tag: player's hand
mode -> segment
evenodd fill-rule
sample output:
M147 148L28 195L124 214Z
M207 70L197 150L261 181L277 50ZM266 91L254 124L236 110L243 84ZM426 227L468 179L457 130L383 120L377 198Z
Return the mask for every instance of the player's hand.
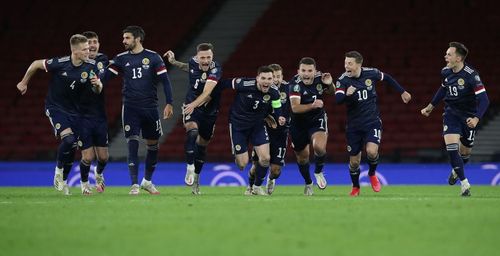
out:
M355 90L356 92L356 87L355 87L351 85L351 86L348 87L346 92L346 96L350 96L350 95L354 94Z
M426 107L421 110L421 114L427 117L429 116L433 109L434 108L432 104L428 104Z
M318 108L322 108L324 104L322 100L321 99L317 99L312 103L312 107L313 109Z
M330 73L323 73L321 76L321 80L323 84L330 85L332 84L333 80L333 79Z
M169 50L165 53L164 53L163 57L167 57L168 62L172 64L173 64L174 61L175 63L176 58L175 60L175 55L173 51Z
M479 118L475 117L470 117L466 119L467 126L470 128L475 128L477 125L479 121Z
M92 88L95 93L100 93L102 90L103 85L99 78L97 76L93 76L90 80L93 87L94 88Z
M264 120L268 126L274 129L278 128L277 127L277 123L273 116L272 115L268 115Z
M279 116L278 122L280 126L281 126L285 125L286 122L286 118L282 116Z
M22 81L17 84L17 88L20 92L22 96L23 95L27 92L27 83L26 83Z
M183 109L183 113L184 115L188 115L192 114L196 106L193 105L193 103L188 103L190 104L184 105Z
M167 104L164 109L163 114L163 119L168 119L172 117L173 115L173 106L171 104Z
M402 93L401 96L402 99L405 104L407 104L411 99L411 94L406 91Z

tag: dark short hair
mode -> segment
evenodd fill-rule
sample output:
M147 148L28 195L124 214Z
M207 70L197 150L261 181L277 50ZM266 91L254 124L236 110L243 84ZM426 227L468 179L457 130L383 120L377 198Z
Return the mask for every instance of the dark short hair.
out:
M459 42L450 42L449 45L449 47L454 47L456 49L456 53L460 56L462 57L462 61L464 61L466 58L468 54L468 50L466 46L463 44Z
M357 51L350 51L345 54L346 59L347 58L354 58L356 63L361 64L363 61L363 56Z
M314 65L316 68L316 62L313 58L309 57L304 57L300 60L299 65L301 64L310 65Z
M273 70L268 66L260 66L257 71L257 75L260 75L262 73L273 73Z
M274 71L283 71L283 68L278 64L271 64L267 66L269 67L269 68Z
M197 52L204 51L212 50L212 52L214 48L212 44L210 43L200 43L197 47Z
M75 46L81 43L85 43L88 42L88 38L83 35L79 34L74 34L76 35L72 35L70 39L70 44L71 46Z
M135 38L141 38L140 42L143 43L145 39L145 31L139 26L131 25L133 26L127 26L122 32L123 34L127 33L131 33L134 37Z
M98 39L98 36L96 32L92 31L86 31L82 33L82 35L89 39L94 38Z

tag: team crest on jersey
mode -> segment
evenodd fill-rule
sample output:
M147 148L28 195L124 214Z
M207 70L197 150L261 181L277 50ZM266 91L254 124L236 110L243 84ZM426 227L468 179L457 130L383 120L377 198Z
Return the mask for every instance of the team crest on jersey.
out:
M130 126L129 125L125 125L124 128L124 129L126 132L130 131Z
M82 72L81 75L80 83L81 81L81 83L85 83L86 82L89 75L87 72Z
M365 79L365 85L367 86L371 86L372 84L372 80L371 79L367 79L366 81Z
M317 83L316 88L319 92L322 92L323 91L323 87L322 84L318 84Z
M239 145L235 145L235 147L236 151L240 151L241 150L241 146Z
M270 100L271 96L267 94L263 96L263 100L264 102L268 102Z
M55 127L57 130L61 128L61 124L60 123L56 123L55 126Z
M336 83L336 88L340 88L341 86L340 82L338 80Z
M457 82L458 84L459 85L463 86L465 83L464 79L460 78L460 80L459 78Z
M217 68L213 68L211 71L212 74L214 74L218 71Z
M100 70L104 68L104 66L102 62L98 62L97 64L97 68Z
M293 91L296 92L300 92L300 87L297 83L293 88Z
M446 125L443 126L443 131L447 132L446 131L448 130L448 126Z
M149 69L149 65L150 61L148 58L144 58L142 61L142 65L143 63L142 67L145 69Z
M287 95L286 92L280 92L280 100L281 98L282 102L285 101L286 102Z
M207 76L207 75L204 71L201 76L201 80L204 81L206 80Z

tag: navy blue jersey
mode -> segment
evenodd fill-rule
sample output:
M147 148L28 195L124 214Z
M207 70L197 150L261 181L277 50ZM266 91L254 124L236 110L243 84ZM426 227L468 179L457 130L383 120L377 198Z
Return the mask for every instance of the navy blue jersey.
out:
M188 90L185 101L185 104L191 103L193 101L200 95L201 95L204 89L206 81L209 80L216 82L220 80L222 73L222 69L220 65L216 62L212 61L209 67L209 71L203 71L200 67L198 61L193 57L189 62L189 79L190 87ZM210 95L210 101L203 105L197 108L208 114L213 115L217 113L220 105L221 94L222 90L219 89L217 84Z
M275 129L285 129L289 128L290 124L290 114L291 108L289 98L289 83L285 81L283 81L280 85L279 87L276 87L280 94L281 106L281 116L283 116L286 120L286 121L285 125L281 126L278 123L278 127ZM268 130L273 128L268 126ZM270 109L271 113L272 109Z
M445 111L449 111L460 116L467 117L475 116L476 112L476 95L485 92L485 88L479 76L478 72L468 65L466 63L463 69L456 73L453 72L451 68L444 67L441 72L442 80L442 86L445 90L446 94L444 99L446 104Z
M236 91L236 96L231 108L229 119L233 129L244 130L255 126L255 125L264 123L264 119L269 113L269 109L271 109L271 104L273 100L280 100L280 92L274 87L270 87L268 92L266 94L257 89L257 82L255 78L247 79L249 78L234 78L232 81L232 86Z
M380 120L379 114L380 115L377 103L377 96L375 88L376 82L383 80L384 76L384 73L374 68L367 68L363 67L359 77L348 77L345 72L338 79L336 83L336 94L340 93L345 94L346 90L351 86L355 87L356 91L350 96L346 96L344 101L347 106L347 128L361 128L366 125L376 122Z
M51 109L55 108L70 115L78 115L80 112L80 95L84 87L91 87L89 76L92 70L95 74L99 73L93 60L85 61L79 66L75 66L72 64L70 55L65 57L48 59L44 61L44 67L47 72L51 72L52 76L47 96L45 100L46 108Z
M123 104L126 105L144 108L158 108L157 87L160 82L159 76L167 72L165 65L161 57L156 52L146 49L145 49L139 53L134 54L129 51L118 54L112 61L108 69L114 75L123 74L123 86L122 90L123 100ZM107 71L106 76L109 74Z
M86 117L101 118L106 118L105 107L105 85L100 93L95 93L92 89L92 85L90 86L85 86L82 91L80 99L81 111L82 115ZM98 53L95 59L94 59L96 66L99 71L97 74L100 77L104 76L107 67L109 63L108 57L102 53Z
M315 76L312 85L305 85L299 76L295 75L293 79L290 81L289 88L289 95L290 99L295 98L300 98L300 104L311 104L317 99L323 100L323 93L328 90L328 85L323 84L321 80L321 74L319 71ZM325 113L324 108L317 108L304 113L291 113L291 122L302 122L309 123L324 117Z

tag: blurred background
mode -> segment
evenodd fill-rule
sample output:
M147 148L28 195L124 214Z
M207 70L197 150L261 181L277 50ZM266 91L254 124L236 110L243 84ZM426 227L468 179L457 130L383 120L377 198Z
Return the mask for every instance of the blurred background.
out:
M344 53L355 49L364 55L364 66L377 68L393 76L414 97L408 105L403 104L397 92L385 83L378 84L379 105L384 128L380 155L384 162L447 162L441 135L443 102L427 119L420 114L420 109L427 105L440 85L440 69L445 66L444 55L450 41L463 42L470 50L467 62L479 72L486 87L491 104L480 126L473 152L472 162L500 161L500 121L498 117L500 73L498 69L500 34L498 28L500 17L497 10L500 4L492 0L382 0L369 2L358 0L343 1L299 0L231 0L95 1L86 1L15 1L0 10L0 44L3 51L0 64L1 95L0 102L0 161L54 161L58 142L53 135L52 128L44 113L44 99L47 91L50 75L39 71L32 79L26 95L21 96L15 87L33 60L70 55L69 40L71 35L89 30L98 32L102 52L112 58L123 51L122 30L129 25L141 25L146 32L144 46L161 54L170 49L174 51L178 60L185 62L195 54L195 46L202 42L212 42L215 47L215 59L223 65L223 78L255 76L257 66L278 62L284 69L285 80L290 80L296 73L299 60L305 56L316 58L318 70L330 73L336 78L344 72ZM182 125L180 108L188 86L188 76L174 67L169 67L169 74L172 82L175 105L175 117L163 123L164 134L160 148L160 161L183 162L185 131ZM114 79L106 88L107 113L108 117L111 161L126 160L127 150L121 127L121 79ZM329 125L328 162L347 162L345 131L346 109L335 104L334 96L325 99ZM228 128L228 114L234 93L230 90L225 90L213 140L208 148L207 161L232 161ZM294 153L289 148L286 160L295 161Z

